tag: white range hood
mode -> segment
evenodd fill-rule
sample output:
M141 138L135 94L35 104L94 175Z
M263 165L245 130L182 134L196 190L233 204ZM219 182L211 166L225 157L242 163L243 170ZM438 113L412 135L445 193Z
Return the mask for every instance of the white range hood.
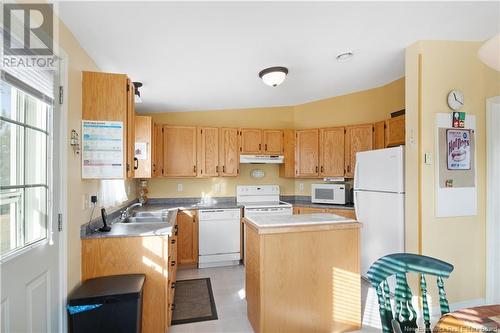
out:
M284 156L280 155L240 155L240 163L247 164L282 164L284 161Z

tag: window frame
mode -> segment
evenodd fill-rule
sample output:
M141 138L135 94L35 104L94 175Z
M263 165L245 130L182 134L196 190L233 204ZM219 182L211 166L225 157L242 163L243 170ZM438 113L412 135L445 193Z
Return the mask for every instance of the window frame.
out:
M29 97L33 98L46 105L45 125L45 129L34 126L27 123L28 101L27 97L23 98L23 103L22 110L23 116L22 121L14 120L0 115L0 121L22 128L23 147L19 148L23 155L21 166L16 166L22 173L21 179L23 184L0 186L0 190L18 190L21 198L21 217L18 223L16 220L16 232L19 233L18 238L19 245L10 250L0 254L0 263L6 262L34 248L51 242L52 237L53 201L53 124L53 113L55 109L54 100L2 70L0 80ZM26 189L30 188L44 188L46 192L45 197L45 235L41 238L26 242L27 219L26 215ZM26 153L28 130L36 131L45 135L45 145L46 149L45 156L45 184L41 183L26 184L27 172L27 162ZM0 202L3 206L4 201Z

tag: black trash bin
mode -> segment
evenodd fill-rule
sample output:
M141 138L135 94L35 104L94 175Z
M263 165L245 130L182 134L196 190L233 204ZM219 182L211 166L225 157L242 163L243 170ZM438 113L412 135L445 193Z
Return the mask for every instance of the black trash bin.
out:
M75 333L96 333L100 332L105 333L141 333L142 301L143 286L145 279L145 274L130 274L128 275L120 275L100 277L92 279L86 281L70 295L67 308L69 315L69 324L70 332Z

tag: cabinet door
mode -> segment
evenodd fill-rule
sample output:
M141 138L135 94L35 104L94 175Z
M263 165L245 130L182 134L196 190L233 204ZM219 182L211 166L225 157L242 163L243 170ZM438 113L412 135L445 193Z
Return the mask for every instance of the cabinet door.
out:
M296 175L299 177L317 177L319 173L318 159L319 151L318 133L318 129L310 129L308 130L300 130L296 131Z
M344 129L342 126L337 128L330 128L320 129L320 177L343 177L345 168L344 163L345 154Z
M296 164L295 166L296 158L296 139L295 130L289 129L285 129L283 138L284 142L284 163L280 165L279 169L279 173L280 177L284 177L291 178L295 177L296 173Z
M325 209L321 208L307 207L299 207L300 213L298 214L310 214L325 213Z
M240 150L242 154L252 154L256 155L261 154L262 150L262 129L240 129Z
M126 124L127 132L127 151L126 155L127 165L127 178L132 178L135 176L135 172L138 168L138 161L135 155L135 98L134 87L130 79L127 80L128 88L127 119L127 126Z
M356 153L359 152L370 150L372 149L373 141L372 137L373 133L373 127L371 123L366 125L361 125L349 127L346 128L345 146L346 160L346 172L345 177L351 178L354 176L356 159Z
M282 130L263 130L263 140L264 146L263 153L271 155L283 155L283 139L284 135Z
M386 120L386 139L385 146L388 147L397 146L405 144L405 117L404 115L396 117Z
M180 210L177 215L178 233L177 244L177 259L179 265L196 265L198 262L198 224L196 210L190 210L182 211Z
M373 149L381 149L385 148L385 121L381 121L373 124Z
M152 174L152 143L153 127L152 118L149 116L135 116L135 143L139 143L138 148L145 148L145 151L141 152L141 154L134 156L138 159L136 161L137 167L134 176L136 178L151 178ZM137 150L134 152L137 154Z
M127 93L128 81L127 75L121 74L116 74L97 72L90 72L84 71L82 74L82 120L88 120L111 121L121 121L123 124L123 129L124 141L123 145L124 153L124 162L123 175L125 179L128 175L126 170L130 171L133 165L129 158L128 147L128 107L130 104L130 91Z
M339 209L335 208L333 209L326 209L326 212L329 213L338 215L344 217L356 220L356 217L355 210L343 209Z
M163 125L159 124L154 125L153 160L153 177L159 177L163 176L163 169L164 151L163 146L164 142L163 133Z
M215 177L219 175L219 169L218 165L219 161L219 129L212 127L199 127L198 130L198 147L197 151L198 157L198 176L203 177Z
M169 177L195 177L197 173L196 160L196 127L188 126L173 126L165 125L163 129L164 143L164 176Z
M238 129L234 128L221 128L220 131L219 158L219 172L220 176L239 176L239 163L238 140Z

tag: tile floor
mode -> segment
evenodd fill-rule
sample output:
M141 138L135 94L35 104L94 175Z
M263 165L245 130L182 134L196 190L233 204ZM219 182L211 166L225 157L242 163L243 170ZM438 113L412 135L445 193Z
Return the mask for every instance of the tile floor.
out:
M218 316L218 320L207 321L180 325L174 325L169 329L169 333L195 333L228 332L235 333L246 332L251 333L253 330L247 318L247 312L244 287L244 266L234 266L199 269L188 269L178 270L177 275L177 280L181 280L210 277ZM355 333L379 333L380 330L369 327L363 327L363 329Z
M210 277L211 281L213 293L219 319L216 320L170 326L169 333L190 333L229 332L235 333L246 332L251 333L253 331L247 317L247 313L244 286L244 266L234 266L199 269L188 269L178 270L177 275L177 280L181 280Z

